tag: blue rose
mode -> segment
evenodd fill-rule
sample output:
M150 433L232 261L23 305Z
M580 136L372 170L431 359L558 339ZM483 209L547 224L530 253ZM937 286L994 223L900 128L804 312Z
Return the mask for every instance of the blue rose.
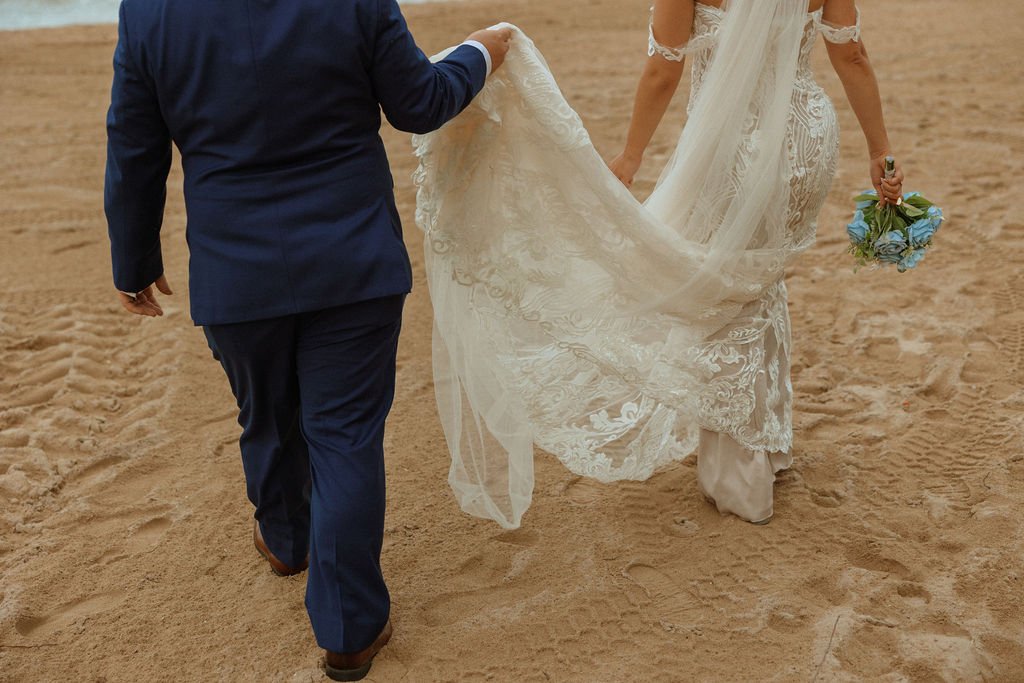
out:
M943 218L942 212L940 208L932 204L927 210L926 215L929 218Z
M870 227L865 221L863 211L858 209L855 213L853 218L853 222L847 225L847 231L851 241L854 244L862 244L865 240Z
M926 217L918 220L907 227L910 244L915 247L919 247L928 243L941 223L941 217Z
M908 269L913 268L924 258L925 251L919 249L910 251L907 255L902 258L897 265L897 270L900 272L904 272Z
M891 230L878 238L873 245L873 249L877 260L882 263L891 264L898 264L902 258L902 253L906 250L908 245L906 240L902 233L898 230Z
M872 206L876 204L878 200L877 190L872 189L870 190L866 190L861 193L861 195L866 195L874 197L874 199L859 201L861 202L857 202L856 207L858 210L862 210Z

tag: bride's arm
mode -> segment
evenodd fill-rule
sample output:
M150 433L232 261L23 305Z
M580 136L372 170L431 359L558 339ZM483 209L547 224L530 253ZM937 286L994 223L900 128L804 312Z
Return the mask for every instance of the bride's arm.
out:
M830 60L843 85L847 97L865 135L870 161L870 176L872 184L882 197L895 202L901 195L903 174L897 159L896 173L891 183L883 179L885 157L892 154L885 126L877 81L861 36L849 42L835 43L830 41L826 34L826 44ZM826 0L822 16L822 23L836 27L854 26L859 19L854 0Z
M643 155L675 92L684 69L683 55L678 55L678 60L668 59L658 50L647 60L637 88L632 116L624 151L609 164L610 169L627 187L631 186L635 174L642 163ZM692 26L694 9L693 0L656 0L653 10L652 31L655 40L662 46L683 46L688 41Z

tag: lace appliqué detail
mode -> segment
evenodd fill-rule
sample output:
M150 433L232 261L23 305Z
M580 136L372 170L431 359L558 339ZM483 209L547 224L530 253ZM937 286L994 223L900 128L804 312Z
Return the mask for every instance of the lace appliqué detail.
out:
M816 12L814 18L815 29L818 30L827 41L834 44L842 44L852 42L859 42L861 35L861 24L859 8L856 8L856 21L854 25L842 27L833 26L821 20L821 11Z
M682 62L687 54L685 46L678 48L671 48L663 45L657 42L653 34L653 25L649 25L648 57L652 57L657 54L669 61Z
M792 390L789 372L790 325L785 288L781 281L737 313L731 324L701 346L696 357L687 359L710 378L698 399L701 427L726 434L749 450L788 451L792 442ZM817 218L828 192L838 159L838 121L830 99L815 81L811 69L811 56L818 31L838 42L842 36L859 39L859 25L837 29L821 22L821 10L810 15L803 36L787 137L791 176L786 243L795 255L814 243ZM726 12L698 3L689 48L699 38L714 46ZM689 112L703 85L704 77L714 55L713 49L698 52L693 58Z
M729 435L750 450L765 450L771 452L787 452L792 446L792 392L789 363L791 348L791 333L785 285L781 280L755 301L745 306L732 323L699 346L690 360L709 377L699 397L699 419L702 427Z

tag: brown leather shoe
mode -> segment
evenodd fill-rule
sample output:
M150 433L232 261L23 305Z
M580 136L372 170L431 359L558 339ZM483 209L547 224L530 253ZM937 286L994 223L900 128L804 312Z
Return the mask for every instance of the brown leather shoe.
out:
M325 650L324 667L326 675L331 679L337 681L357 681L363 679L369 672L373 657L388 643L392 635L392 627L389 620L373 643L363 651L353 654L340 653Z
M254 520L254 530L253 535L255 548L268 562L273 572L279 576L289 576L297 574L305 570L308 566L308 557L299 568L295 568L289 567L275 557L264 542L258 521Z

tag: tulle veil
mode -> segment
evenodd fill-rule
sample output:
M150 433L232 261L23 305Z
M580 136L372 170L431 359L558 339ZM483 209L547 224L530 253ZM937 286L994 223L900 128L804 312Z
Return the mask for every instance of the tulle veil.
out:
M509 56L468 109L438 132L413 138L420 164L414 178L418 188L416 220L425 235L426 270L434 309L433 356L436 400L452 460L449 483L464 511L516 528L532 498L534 446L556 455L572 471L601 480L640 479L694 451L707 369L694 362L693 348L780 277L792 252L785 248L790 163L786 146L787 122L807 8L806 0L729 0L705 81L676 147L651 196L641 204L610 173L531 40L515 27Z

